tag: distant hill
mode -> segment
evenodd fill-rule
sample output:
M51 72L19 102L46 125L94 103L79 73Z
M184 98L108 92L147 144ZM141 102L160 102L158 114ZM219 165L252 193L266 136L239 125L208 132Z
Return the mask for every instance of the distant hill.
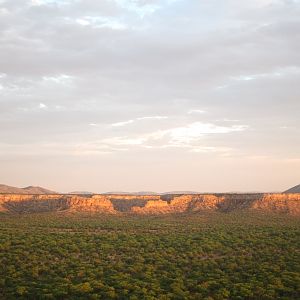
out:
M188 195L196 194L200 194L199 192L191 191L172 191L168 192L161 193L163 194L178 194L176 195L185 194L190 194Z
M147 191L131 192L117 191L113 191L111 192L106 192L101 194L106 195L132 195L136 196L151 195L162 195L177 194L175 195L184 194L199 194L199 192L191 191L176 191L164 192L158 193L160 192Z
M91 195L95 194L95 193L87 191L72 191L74 192L70 192L67 194L76 195Z
M140 195L160 195L160 193L158 193L150 191L131 192L117 191L113 191L111 192L106 192L101 194L106 195L135 195L139 196Z
M14 187L2 184L0 184L0 194L58 194L57 192L46 189L42 187L36 186L30 186L22 188Z
M23 189L15 187L9 186L8 185L0 184L0 193L10 193L19 194L23 194L25 193Z
M112 191L108 192L100 193L103 195L129 195L132 193L121 191Z
M57 194L57 192L46 189L42 187L36 186L27 186L29 187L21 188L29 194Z
M284 192L285 193L300 193L300 184L296 186L291 188Z
M138 192L134 192L130 194L137 195L160 195L160 193L158 193L150 191L140 191Z

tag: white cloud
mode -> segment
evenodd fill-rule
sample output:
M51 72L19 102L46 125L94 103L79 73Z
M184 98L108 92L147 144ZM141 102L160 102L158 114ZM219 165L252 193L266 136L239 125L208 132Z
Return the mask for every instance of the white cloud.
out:
M111 124L111 126L116 127L121 127L129 124L134 123L134 120L129 120L127 121L119 122Z
M172 128L165 130L160 130L136 136L116 137L102 140L103 143L108 145L115 146L123 145L134 146L142 146L146 148L163 148L170 147L187 148L191 148L198 149L194 151L196 152L204 149L208 150L213 148L200 146L197 144L203 136L215 134L226 134L234 132L240 132L245 130L249 127L245 125L223 126L219 126L214 124L208 123L195 122L185 126Z
M40 109L47 109L48 108L47 105L43 104L45 103L40 103L39 106Z
M138 120L151 120L151 119L155 120L168 119L168 117L166 116L148 116L144 117L140 117L135 119Z
M53 83L67 85L71 83L74 78L74 76L72 76L64 74L59 74L61 75L53 76L44 76L42 77L44 81L53 82Z
M171 141L177 143L182 143L184 144L189 143L198 139L205 135L214 134L224 134L234 132L243 131L249 127L242 125L237 125L228 127L224 126L219 126L214 124L208 123L195 122L186 126L167 130L164 132L171 137Z
M191 109L193 110L189 110L188 113L189 114L202 114L207 112L205 110L195 109Z
M121 7L129 11L136 13L140 18L144 18L145 16L150 15L157 11L162 6L155 4L149 4L144 1L134 0L115 0Z
M98 17L92 16L83 16L85 17L78 18L74 21L78 24L84 26L90 26L96 28L109 28L115 30L123 30L127 29L128 26L120 21L119 19L110 17L106 17L96 16ZM72 22L72 19L67 19L68 22Z
M126 121L118 122L111 124L111 126L116 127L120 127L125 126L129 124L131 124L138 121L147 120L160 120L169 118L166 116L146 116L144 117L140 117L133 119L128 120Z
M131 146L141 145L147 141L147 137L140 137L132 138L128 137L124 136L126 137L117 137L106 139L105 138L102 142L107 144L109 145L113 145L117 146L122 145L129 145L127 146L133 145Z
M0 8L0 15L3 15L4 16L9 14L9 11L5 8Z
M262 73L247 75L243 75L235 77L232 77L233 80L240 81L248 81L261 79L268 78L274 78L274 79L290 75L299 75L300 73L300 67L294 66L289 66L291 67L280 68L273 70L275 71L270 72Z
M91 25L91 22L86 19L85 19L79 18L81 19L76 19L76 23L80 24L78 25L86 26Z
M96 143L96 142L81 143L83 144L76 143L54 143L56 142L48 143L41 142L39 143L34 143L34 148L32 144L24 144L21 149L13 144L8 144L0 143L0 155L10 155L33 156L41 156L39 155L48 156L59 156L63 155L74 156L81 156L100 155L114 153L115 149L106 145ZM120 147L117 151L123 150Z
M218 122L239 122L241 121L237 119L233 119L223 118L225 119L221 119L215 120Z
M59 6L68 4L73 0L32 0L30 1L32 6L36 6L49 5L56 4L54 5L59 5Z
M222 154L230 153L234 150L233 149L228 147L216 147L200 146L196 146L191 148L190 152L201 153L211 153L209 152L218 153L224 153Z
M299 76L300 72L300 67L298 66L285 66L287 67L277 68L268 72L257 73L234 76L229 77L228 81L225 83L215 87L216 90L223 90L230 87L234 86L239 82L249 82L268 79L279 80L284 79L284 78L289 76L291 77L295 76Z

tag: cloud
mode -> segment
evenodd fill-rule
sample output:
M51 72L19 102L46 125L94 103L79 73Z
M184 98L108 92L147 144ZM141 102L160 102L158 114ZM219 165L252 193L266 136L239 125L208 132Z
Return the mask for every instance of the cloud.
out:
M73 80L73 76L68 75L64 74L59 74L61 75L51 76L43 76L43 80L59 84L69 84Z
M144 117L140 117L121 122L118 122L111 124L111 126L116 127L120 127L125 126L129 124L131 124L138 121L149 120L160 120L169 118L166 116L146 116Z
M200 138L205 135L214 134L224 134L233 132L237 132L246 130L249 127L244 125L239 125L227 127L223 126L218 126L214 124L207 123L195 122L184 127L180 127L171 129L166 131L166 134L171 137L171 141L176 143L183 144L189 143L199 139Z
M134 138L126 137L114 137L112 138L106 139L102 141L105 144L116 146L124 146L122 145L132 146L141 145L147 141L147 138L145 137L138 137Z
M135 120L129 120L127 121L119 122L111 124L111 126L115 127L119 127L124 126L129 124L134 123Z
M234 80L241 81L248 81L261 79L270 78L274 78L274 79L286 76L292 75L296 75L300 74L300 67L297 67L293 66L291 67L279 68L279 69L272 71L274 72L257 74L247 75L243 75L236 77L231 78Z
M90 26L94 28L109 28L115 30L124 30L128 28L127 25L126 25L122 23L117 19L116 19L109 17L104 17L96 16L98 17L90 16L84 16L84 17L76 19L75 22L83 26Z
M0 144L0 156L3 155L7 156L38 157L43 156L41 157L49 156L47 157L76 156L106 155L113 153L116 149L109 147L109 146L96 143L75 143L66 145L62 143L56 143L36 143L29 145L23 145L21 151L13 145L4 144ZM122 151L122 148L118 148L117 151Z
M47 105L43 104L45 103L40 103L39 106L40 109L47 109L48 108Z
M218 147L200 146L198 147L192 147L190 151L190 152L199 153L219 153L223 155L224 156L230 154L234 151L234 149L227 147Z
M168 119L168 117L166 116L147 116L143 117L140 117L135 120L139 120L137 121L141 120L157 120Z
M39 152L46 162L52 152L61 163L70 161L76 151L82 153L77 162L82 168L90 155L94 157L92 166L103 166L108 156L124 164L124 170L132 167L138 158L140 165L151 168L158 161L163 163L166 170L184 161L190 173L186 177L187 182L193 180L197 171L193 155L197 155L197 163L206 164L207 173L220 156L230 153L246 160L251 155L258 156L295 158L300 151L299 136L300 89L299 23L300 1L270 0L240 1L236 0L222 1L218 0L204 1L139 0L101 1L87 0L69 1L47 0L22 0L0 1L0 95L0 137L2 150L0 160L7 163L7 169L19 168L28 169L24 161L13 159L32 150L32 166L43 173L42 165L35 157ZM229 167L243 173L242 164L236 159ZM294 174L290 168L279 171L285 179ZM94 153L110 152L103 160ZM107 166L102 169L107 175L111 169ZM210 159L201 161L202 155ZM10 175L12 180L17 172Z
M150 15L157 11L162 6L158 5L159 1L141 1L125 0L115 0L121 7L129 11L136 13L139 17L143 18L148 15ZM155 2L156 2L158 3L156 4Z
M195 109L191 109L193 110L189 110L188 113L189 114L202 114L207 112L205 110Z
M141 146L152 149L155 148L164 148L169 147L186 148L190 151L192 147L194 152L205 152L200 150L206 150L206 151L210 149L216 152L217 147L203 146L199 146L198 142L200 142L203 137L210 135L219 134L219 135L244 131L249 128L245 125L223 126L219 126L214 124L208 123L195 122L182 127L171 128L164 130L160 130L135 136L115 137L102 140L103 144L114 146Z

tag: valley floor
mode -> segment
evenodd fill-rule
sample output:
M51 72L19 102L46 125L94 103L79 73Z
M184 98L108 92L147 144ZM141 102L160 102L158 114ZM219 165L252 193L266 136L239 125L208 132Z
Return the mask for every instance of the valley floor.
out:
M14 215L10 214L0 214L0 299L166 299L300 299L300 218L285 215L275 215L242 211L225 214L215 212L211 213L156 216L114 216L91 214L75 214L54 213Z

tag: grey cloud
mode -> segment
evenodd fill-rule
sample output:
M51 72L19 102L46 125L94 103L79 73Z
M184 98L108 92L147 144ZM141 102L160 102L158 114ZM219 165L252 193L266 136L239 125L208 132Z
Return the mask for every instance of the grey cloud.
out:
M208 134L201 139L194 154L202 162L204 153L212 158L231 151L238 157L263 156L296 159L300 152L299 133L299 116L300 42L299 1L270 0L240 1L236 0L190 1L128 1L85 1L65 1L62 5L55 1L11 1L0 1L0 79L0 138L3 149L10 149L10 155L20 156L23 150L30 155L30 145L34 144L47 159L52 153L65 159L68 152L80 145L86 154L102 151L102 140L130 139L133 143L128 151L117 151L110 149L111 155L120 160L124 157L124 165L130 166L137 155L130 157L130 153L138 153L141 161L148 155L154 160L167 152L162 147L168 143L166 136L152 150L134 145L134 138L137 143L152 132L166 131L176 128L187 128L192 124L214 124L217 128L244 125L248 126L247 130L220 135ZM171 149L175 159L189 159L184 156L191 149ZM152 116L166 116L166 119L141 120ZM5 159L8 151L1 151L1 159ZM111 126L111 124L124 124L129 126ZM228 120L240 120L229 124Z

